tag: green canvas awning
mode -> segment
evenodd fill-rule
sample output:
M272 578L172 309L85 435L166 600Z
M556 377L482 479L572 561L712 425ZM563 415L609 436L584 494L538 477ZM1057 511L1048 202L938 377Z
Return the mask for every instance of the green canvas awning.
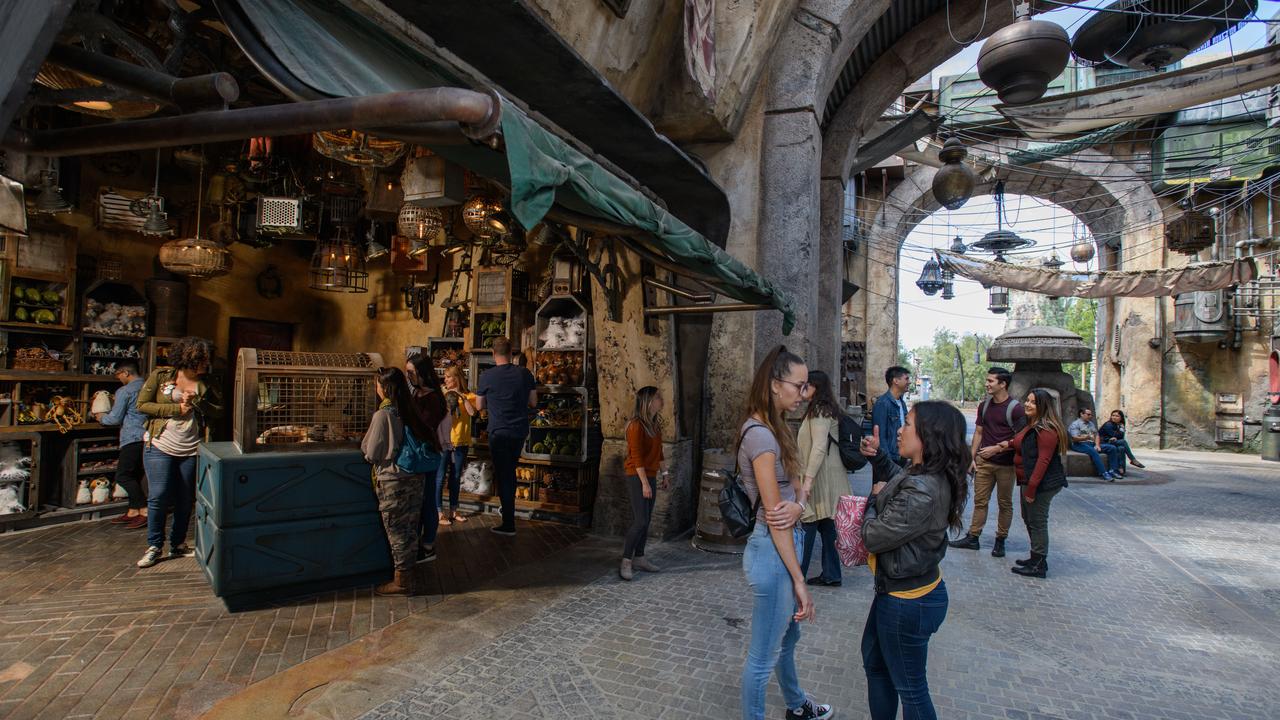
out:
M429 146L441 155L480 174L505 183L512 189L512 212L527 230L540 222L554 204L613 223L640 230L654 237L653 247L718 292L739 302L772 306L783 313L783 331L789 333L795 322L788 295L651 200L641 191L536 122L517 105L504 99L501 124L505 155L481 144ZM394 39L367 18L335 4L311 0L218 0L217 6L224 15L239 9L256 38L237 40L252 58L255 44L272 54L271 62L255 62L265 72L270 66L290 77L269 77L292 95L357 96L459 83L454 73Z

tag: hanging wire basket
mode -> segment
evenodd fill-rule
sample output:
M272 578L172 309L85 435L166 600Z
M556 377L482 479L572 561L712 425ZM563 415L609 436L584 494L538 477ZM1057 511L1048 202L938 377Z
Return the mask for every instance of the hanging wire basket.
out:
M223 275L230 271L232 262L230 252L226 246L217 241L200 237L168 241L159 249L159 259L165 269L184 276L205 279Z

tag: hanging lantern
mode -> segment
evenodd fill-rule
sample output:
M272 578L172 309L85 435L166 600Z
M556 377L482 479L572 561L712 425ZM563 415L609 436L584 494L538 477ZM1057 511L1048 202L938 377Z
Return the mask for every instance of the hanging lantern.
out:
M1056 23L1030 19L1029 6L1018 6L1018 20L994 33L983 44L977 62L979 76L983 83L996 92L1001 102L1015 105L1036 101L1044 95L1050 82L1061 74L1067 66L1071 48L1070 39L1066 31Z
M1009 289L999 286L994 285L989 288L989 311L995 314L1001 314L1006 313L1009 309Z
M401 208L398 216L397 225L398 234L419 242L425 248L443 228L445 223L445 217L442 211L437 208L420 206L406 203Z
M1094 258L1096 250L1093 244L1086 240L1073 245L1070 251L1070 255L1073 261L1078 264L1088 263Z
M946 141L938 156L944 164L934 175L932 181L932 192L936 200L944 207L950 210L958 209L966 203L973 193L976 181L976 173L963 161L968 153L962 142L955 136Z
M943 283L940 265L937 260L931 257L925 264L921 274L915 284L928 296L933 296L943 288Z
M963 255L967 252L969 248L962 240L960 236L956 236L953 241L949 249L954 253Z
M366 261L370 261L389 255L389 248L380 241L376 239L372 239L367 244L365 254Z
M485 240L490 240L500 236L505 226L500 223L491 223L490 218L503 210L501 204L497 199L484 195L476 195L469 199L462 207L462 218L464 224L470 232L478 238Z
M57 174L53 160L50 159L48 167L43 175L40 192L36 199L34 211L38 214L58 214L68 212L72 209L62 193L62 188L57 185Z
M942 271L943 285L941 295L941 299L946 300L954 299L955 295L954 290L954 272L947 270Z
M1057 256L1056 251L1047 258L1042 261L1042 265L1044 268L1055 272L1066 264Z
M184 276L205 279L223 275L230 271L232 260L229 250L224 244L215 240L201 237L201 213L202 203L197 199L196 237L170 241L161 246L159 253L160 264L167 270ZM203 186L203 156L201 156L196 198L201 198Z
M365 263L365 256L355 244L345 239L345 234L340 230L338 236L332 239L319 241L312 258L310 272L310 287L319 291L362 293L368 292L367 282L368 278Z
M133 202L130 207L131 212L147 217L141 229L142 234L150 236L165 236L170 235L172 231L163 208L164 200L158 193L158 184L160 164L160 154L157 150L153 191L151 195Z

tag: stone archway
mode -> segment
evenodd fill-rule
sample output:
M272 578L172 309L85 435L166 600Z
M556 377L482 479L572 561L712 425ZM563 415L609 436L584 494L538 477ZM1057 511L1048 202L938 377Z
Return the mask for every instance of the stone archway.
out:
M1118 266L1127 269L1160 268L1163 257L1163 211L1148 183L1129 166L1097 151L1090 150L1023 169L1002 165L975 190L975 195L989 194L997 181L1004 181L1006 194L1029 195L1061 206L1084 222L1100 246L1119 240ZM931 184L936 168L920 166L899 183L886 199L870 229L865 255L867 292L860 299L867 343L868 397L881 393L874 370L892 365L896 359L898 327L898 257L903 241L915 226L941 207L932 195ZM1118 372L1102 372L1101 401L1105 406L1121 406L1123 386L1154 387L1159 381L1160 353L1149 350L1151 357L1142 356L1137 348L1130 348L1128 363ZM1094 362L1105 363L1111 358L1101 351L1117 317L1123 317L1130 335L1150 338L1158 335L1153 312L1134 301L1121 308L1115 299L1100 304L1099 341ZM1157 394L1145 393L1123 398L1139 435L1158 427L1159 405ZM979 148L977 153L993 156L995 148Z

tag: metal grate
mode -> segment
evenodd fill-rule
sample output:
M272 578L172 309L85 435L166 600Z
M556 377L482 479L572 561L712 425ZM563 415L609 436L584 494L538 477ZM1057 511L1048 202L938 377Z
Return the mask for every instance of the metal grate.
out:
M328 353L257 350L257 365L264 366L323 367L328 368L338 367L347 368L373 368L373 362L369 355L362 353Z
M258 227L264 230L287 231L293 231L297 232L303 229L302 221L301 200L296 198L278 197L265 197L259 197Z
M146 220L145 213L141 214L135 213L133 209L135 203L146 196L146 192L123 191L108 187L101 187L97 199L97 208L96 221L99 228L103 229L141 232Z
M355 442L360 440L376 407L376 399L373 376L338 376L260 375L258 379L257 426L262 432L258 438L258 444L329 443Z

